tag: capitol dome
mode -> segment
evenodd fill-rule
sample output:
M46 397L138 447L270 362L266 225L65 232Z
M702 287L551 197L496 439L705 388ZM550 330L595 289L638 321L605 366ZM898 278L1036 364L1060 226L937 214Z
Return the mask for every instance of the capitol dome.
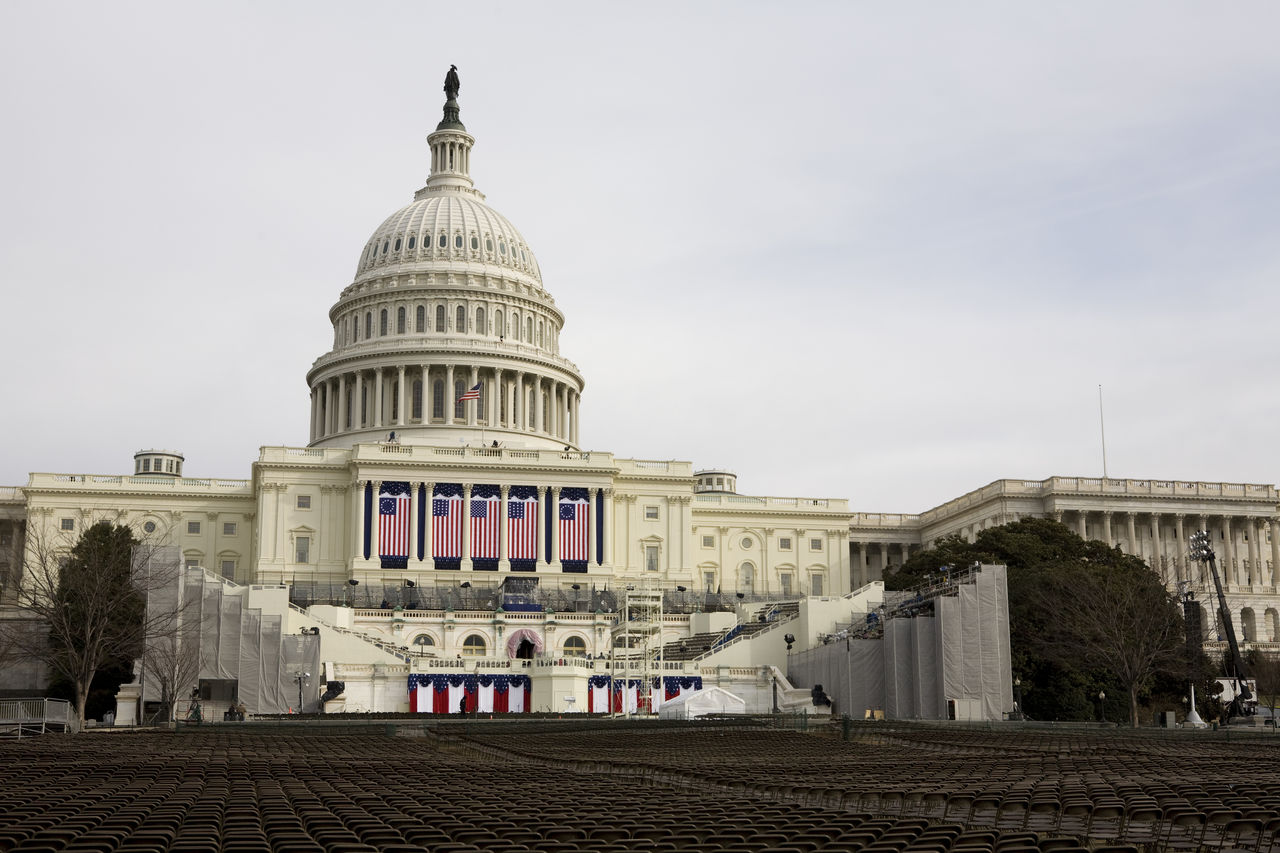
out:
M330 310L333 350L316 360L307 376L312 398L310 446L345 446L391 438L410 444L500 443L528 447L577 447L581 376L576 366L559 355L559 334L565 319L544 287L533 251L512 222L487 205L469 176L473 139L462 124L456 99L446 101L443 119L428 139L431 152L430 176L411 202L386 218L364 245L353 280Z

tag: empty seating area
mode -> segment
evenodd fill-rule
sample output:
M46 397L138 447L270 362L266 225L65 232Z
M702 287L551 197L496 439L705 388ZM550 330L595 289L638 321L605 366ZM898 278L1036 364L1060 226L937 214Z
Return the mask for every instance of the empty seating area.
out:
M1279 739L1202 733L1191 735L982 730L904 725L854 725L847 741L839 729L802 733L739 725L545 720L331 727L208 726L177 733L122 733L48 737L0 743L0 851L376 851L607 851L723 851L727 853L837 851L956 853L1041 851L1272 850L1280 811Z

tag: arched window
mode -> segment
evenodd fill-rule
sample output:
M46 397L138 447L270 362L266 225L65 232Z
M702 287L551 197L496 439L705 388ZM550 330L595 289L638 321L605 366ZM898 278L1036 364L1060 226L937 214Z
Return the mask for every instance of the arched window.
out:
M477 237L473 235L470 239L470 246L473 251L478 250L479 245Z
M390 417L393 421L398 419L399 415L398 409L399 403L399 382L398 379L391 381L391 412Z
M482 335L487 334L487 329L485 311L484 307L478 307L476 310L476 317L475 330L477 334Z
M353 343L360 341L360 327L358 315L352 319Z
M385 336L388 332L388 313L386 308L380 310L379 321L379 336Z
M487 653L487 643L483 636L476 634L472 634L465 638L462 644L461 652L464 657L484 657Z
M397 236L394 246L394 251L398 252L401 250L402 242L401 238Z
M372 312L366 312L364 336L366 340L372 337Z
M750 562L744 562L740 567L739 573L740 583L739 582L740 591L749 595L754 594L754 565Z
M544 322L540 320L538 324L538 338L537 342L540 347L545 346L545 326Z
M526 330L525 341L532 344L533 338L533 322L532 318L526 318Z
M466 319L467 314L465 306L460 305L456 307L455 326L455 330L460 333L465 333L467 324Z
M432 399L432 417L435 419L444 419L444 382L438 379L433 382Z
M503 313L500 309L495 311L495 320L494 324L496 333L501 337L505 337L504 317Z
M1246 642L1257 642L1255 610L1247 607L1242 609L1240 618L1242 633L1242 639Z
M438 243L438 247L442 249L447 247L447 238L446 234L442 232L439 236Z
M398 307L397 312L396 333L402 335L406 333L406 309L403 307Z
M412 384L412 399L411 418L420 421L422 418L422 394L423 388L421 380L414 380Z
M444 305L441 304L436 307L436 333L442 333L446 332L446 313Z
M344 316L342 324L342 340L343 344L349 343L349 318L345 317Z
M388 252L389 246L389 240L385 240L382 249L382 254L384 255Z
M346 414L344 428L347 429L351 429L353 414L352 410L353 394L353 390L349 387L346 392L345 409Z
M563 655L566 657L585 657L587 653L587 647L586 642L583 638L576 636L569 636L565 641L563 648Z
M455 249L463 249L463 237L460 233L455 236Z
M407 247L409 250L413 250L415 248L416 240L416 235L409 235Z
M454 416L455 420L460 419L464 417L464 409L465 403L459 399L465 391L465 386L463 380L455 380L454 393Z
M418 334L422 334L426 332L426 311L425 306L419 305L416 309L416 331Z
M429 635L423 634L416 637L412 640L412 645L422 650L436 646L435 645L434 639Z

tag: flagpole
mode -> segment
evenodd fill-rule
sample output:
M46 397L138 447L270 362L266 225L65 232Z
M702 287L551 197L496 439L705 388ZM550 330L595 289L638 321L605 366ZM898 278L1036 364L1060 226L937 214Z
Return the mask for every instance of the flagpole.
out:
M1108 479L1106 456L1105 433L1105 424L1103 412L1103 406L1102 385L1098 384L1098 391L1099 413L1100 423L1101 443L1103 480Z

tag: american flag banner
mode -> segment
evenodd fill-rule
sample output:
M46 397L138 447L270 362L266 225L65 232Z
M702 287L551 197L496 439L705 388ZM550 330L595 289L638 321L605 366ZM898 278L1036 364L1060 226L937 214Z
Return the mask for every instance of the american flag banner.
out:
M400 562L402 568L409 555L410 523L410 485L406 482L393 482L382 482L378 505L378 554L383 559L384 567L398 567L387 563L389 558L392 563Z
M536 490L532 487L511 487L507 504L508 534L508 557L513 560L537 560L537 511L538 499Z
M464 503L460 486L448 487L442 483L436 487L432 500L432 557L442 559L460 559L462 550L462 528L464 509Z
M477 486L473 489L470 507L470 551L472 559L499 559L499 542L500 498L495 487L487 487Z
M566 488L562 492L558 511L560 560L584 562L588 561L588 525L590 521L590 511L585 489L572 489Z
M478 383L465 392L458 398L458 402L462 402L470 400L480 400L482 384Z

